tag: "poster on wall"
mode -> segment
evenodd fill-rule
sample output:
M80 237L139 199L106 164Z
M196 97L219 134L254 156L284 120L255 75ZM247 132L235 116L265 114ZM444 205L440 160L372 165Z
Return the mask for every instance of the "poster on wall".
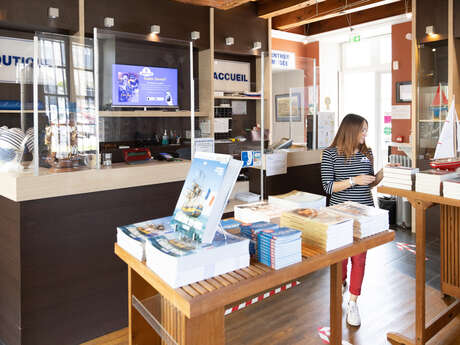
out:
M214 60L214 91L233 92L251 92L250 83L250 63L246 62L242 62L225 60Z
M335 135L335 112L318 112L318 149L329 147L333 140Z
M296 92L296 93L287 94L275 95L275 118L277 122L301 121L301 94Z
M275 70L291 69L295 69L295 53L291 52L272 50L272 69Z
M34 45L32 40L4 37L0 37L0 45L1 49L0 62L0 82L5 83L18 83L19 79L18 72L18 68L21 64L26 65L33 65L33 49ZM31 83L31 80L27 81Z

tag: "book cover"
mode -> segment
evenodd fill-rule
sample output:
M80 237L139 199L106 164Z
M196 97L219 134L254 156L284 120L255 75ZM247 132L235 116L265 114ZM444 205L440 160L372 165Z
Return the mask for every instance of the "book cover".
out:
M206 243L211 243L225 207L226 203L241 168L241 161L236 161L229 155L218 154L205 152L197 152L193 160L173 214L172 223L177 225L177 231L194 241Z
M139 241L144 242L147 238L160 235L165 233L169 233L174 231L174 227L171 223L171 216L165 217L146 221L128 225L122 226L118 226L117 229L122 232L131 239Z
M301 191L294 190L288 193L279 195L269 196L269 203L277 204L286 208L321 208L326 206L326 197L321 195L314 194L308 193Z

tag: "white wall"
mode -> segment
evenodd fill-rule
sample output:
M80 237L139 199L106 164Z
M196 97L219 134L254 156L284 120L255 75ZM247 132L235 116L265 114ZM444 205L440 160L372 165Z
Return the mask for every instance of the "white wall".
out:
M340 44L336 42L326 41L324 42L320 41L319 44L320 88L319 92L320 98L319 103L320 111L334 112L337 116L339 107L339 100L338 96L339 84L340 58L341 57L340 50ZM329 109L325 102L327 96L330 100Z

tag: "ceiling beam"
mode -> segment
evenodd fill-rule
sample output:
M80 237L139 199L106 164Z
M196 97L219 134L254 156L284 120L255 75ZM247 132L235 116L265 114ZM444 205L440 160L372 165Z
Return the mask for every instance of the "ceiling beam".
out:
M355 12L375 7L386 5L395 2L402 0L329 0L329 1L317 4L319 5L311 6L273 18L273 28L280 30L287 30L310 23L322 20L328 19Z
M349 14L308 24L308 26L303 29L305 35L314 35L347 27L365 23L403 14L407 11L406 10L404 1L399 1L397 2L375 8ZM408 1L408 12L411 12L411 5Z
M222 10L227 10L241 5L248 2L254 1L256 0L176 0L176 1L189 4L201 6L207 6L216 8Z
M266 19L288 13L293 11L300 10L304 8L312 5L316 3L316 0L269 0L260 0L257 2L258 12L258 16L262 18ZM318 0L318 3L326 1L324 0Z

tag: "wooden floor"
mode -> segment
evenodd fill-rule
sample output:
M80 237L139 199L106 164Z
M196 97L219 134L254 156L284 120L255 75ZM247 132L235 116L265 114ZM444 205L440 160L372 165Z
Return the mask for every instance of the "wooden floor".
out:
M318 335L318 328L329 326L329 273L326 269L302 278L300 285L226 317L226 345L318 345L323 344ZM415 280L400 269L402 260L409 261L413 260L410 253L404 253L396 249L394 242L369 251L362 296L358 302L362 320L361 328L347 327L344 316L343 321L344 329L342 338L354 345L373 345L388 344L385 334L389 331L398 331L410 336L414 336L414 320L415 306L414 302ZM460 317L457 317L428 344L460 345ZM446 303L438 289L427 286L427 320L429 320L445 307ZM85 345L128 345L127 328L83 344ZM431 264L436 266L436 258L431 258Z

